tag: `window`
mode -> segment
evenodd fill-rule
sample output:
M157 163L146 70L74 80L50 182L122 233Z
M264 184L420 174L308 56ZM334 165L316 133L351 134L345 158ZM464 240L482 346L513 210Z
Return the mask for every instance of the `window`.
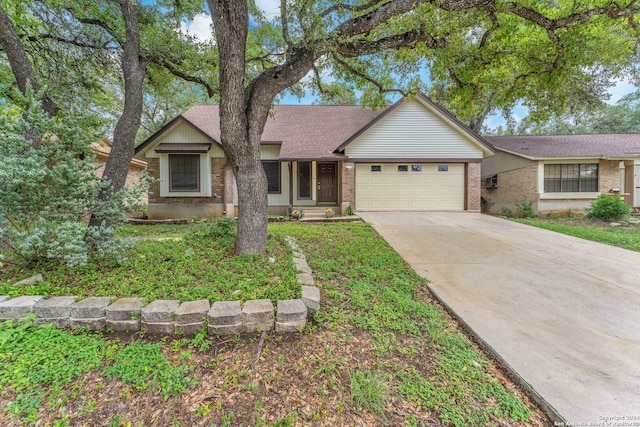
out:
M590 164L545 164L544 169L544 192L598 192L598 163L592 163Z
M448 165L438 165L438 172L447 172L448 170Z
M422 170L422 165L411 165L411 168L412 172L421 172Z
M174 192L196 192L200 191L200 173L199 169L200 163L200 156L196 154L181 155L169 155L169 191Z
M311 162L298 162L298 199L311 199Z
M408 165L398 165L397 169L399 173L400 172L408 172Z
M498 186L498 177L496 173L495 175L487 176L482 178L482 188L492 189L493 188L497 188Z
M372 173L373 172L381 172L381 165L372 165L370 169Z
M262 161L263 167L264 168L268 183L268 193L281 193L280 184L280 165L279 161Z

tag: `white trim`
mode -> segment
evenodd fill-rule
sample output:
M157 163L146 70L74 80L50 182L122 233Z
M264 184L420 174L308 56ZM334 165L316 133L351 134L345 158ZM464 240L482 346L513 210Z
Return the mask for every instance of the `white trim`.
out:
M165 153L159 154L160 160L160 197L211 197L211 172L210 157L206 154L199 154L200 160L200 186L201 190L198 192L171 192L169 189L169 154ZM192 153L184 153L188 155Z
M542 160L538 160L538 191L540 199L595 199L599 196L600 192L548 192L550 193L544 192L544 167L546 163L550 165L555 164L581 164L594 163L598 165L598 186L600 183L600 168L600 159L591 157L592 158L578 159L564 159L556 161Z
M562 192L558 193L540 193L539 195L540 199L550 199L548 200L557 199L597 199L601 193L599 192Z

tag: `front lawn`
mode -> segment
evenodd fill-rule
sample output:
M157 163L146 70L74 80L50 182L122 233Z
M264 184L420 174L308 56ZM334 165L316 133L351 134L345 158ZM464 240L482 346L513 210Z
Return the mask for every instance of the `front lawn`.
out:
M510 382L502 371L469 341L458 326L432 298L425 284L368 224L317 224L279 223L270 225L270 254L246 260L229 256L224 268L233 271L269 264L269 256L286 266L291 263L289 250L280 246L284 236L293 236L306 256L322 294L321 309L300 333L283 335L270 333L263 339L244 335L218 339L200 335L191 341L174 337L153 342L140 335L125 339L95 333L63 331L32 325L0 324L0 425L74 425L147 426L164 425L187 426L351 426L355 425L388 426L551 425L548 419ZM168 246L161 251L172 260L181 259L188 247L214 258L220 257L214 243L187 244L188 226L181 241L140 241L128 257L154 251L153 242ZM143 282L146 296L165 293L160 277L137 277L129 283ZM215 281L205 282L206 295L217 294ZM67 272L68 282L80 283L83 279ZM221 268L215 263L197 265L204 270ZM132 287L128 293L124 287L119 289L122 296L137 295Z
M640 227L636 224L623 224L617 227L612 227L606 222L596 221L583 218L578 219L574 218L565 219L559 218L541 218L532 219L528 218L512 219L515 221L525 224L569 235L580 238L635 251L640 251Z
M210 223L188 225L127 226L120 229L117 235L134 239L134 246L122 258L119 264L112 261L91 262L83 267L69 267L65 265L45 264L34 266L28 270L9 266L0 273L0 295L59 295L124 297L133 296L149 300L158 299L198 300L207 298L212 302L224 300L270 299L274 300L300 298L300 287L296 278L296 270L289 254L290 250L283 240L272 236L268 240L267 257L249 256L236 257L233 253L234 237L233 232ZM46 282L35 286L13 287L12 283L36 273L42 273Z

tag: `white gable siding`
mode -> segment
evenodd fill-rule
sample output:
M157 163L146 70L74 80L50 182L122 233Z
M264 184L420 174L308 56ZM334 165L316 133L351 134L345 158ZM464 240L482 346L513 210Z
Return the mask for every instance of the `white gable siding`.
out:
M264 160L277 160L279 159L280 149L280 145L261 145L260 149L261 155L261 159Z
M225 157L222 149L205 136L190 125L183 122L178 122L177 124L169 129L156 140L153 144L154 147L162 143L211 143L212 146L209 152L209 157L218 158ZM159 156L152 147L146 153L145 157L150 158L158 158Z
M476 159L484 157L482 149L454 127L435 114L418 101L414 100L403 103L349 144L345 149L345 154L352 159L391 159L395 158L402 159L414 158L419 159Z

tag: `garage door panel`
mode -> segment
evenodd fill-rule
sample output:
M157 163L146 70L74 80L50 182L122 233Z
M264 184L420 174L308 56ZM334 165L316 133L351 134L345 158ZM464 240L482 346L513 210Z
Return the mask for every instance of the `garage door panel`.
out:
M448 164L448 171L438 172L438 164L420 164L422 171L414 171L410 163L408 166L409 172L398 171L398 164L382 164L380 172L371 172L371 164L356 164L356 208L362 210L464 210L464 164Z

